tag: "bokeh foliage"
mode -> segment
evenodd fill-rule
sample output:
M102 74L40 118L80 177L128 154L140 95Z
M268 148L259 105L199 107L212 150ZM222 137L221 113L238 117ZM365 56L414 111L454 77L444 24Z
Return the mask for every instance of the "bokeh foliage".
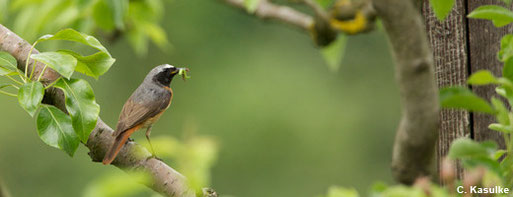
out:
M104 36L111 41L117 40L121 36L129 41L133 49L140 55L144 55L148 49L148 43L151 41L163 49L169 46L166 34L159 23L162 18L164 0L56 0L0 0L0 23L12 26L14 31L22 37L30 42L32 42L41 35L53 33L65 28L71 28L85 33Z

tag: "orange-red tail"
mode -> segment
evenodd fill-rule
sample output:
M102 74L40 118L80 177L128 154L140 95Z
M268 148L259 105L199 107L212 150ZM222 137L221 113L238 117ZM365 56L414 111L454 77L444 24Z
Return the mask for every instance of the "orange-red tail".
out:
M135 127L119 134L115 139L113 144L111 146L107 153L106 153L102 162L105 165L109 165L115 158L116 157L120 150L128 139L130 135L138 129L138 127Z

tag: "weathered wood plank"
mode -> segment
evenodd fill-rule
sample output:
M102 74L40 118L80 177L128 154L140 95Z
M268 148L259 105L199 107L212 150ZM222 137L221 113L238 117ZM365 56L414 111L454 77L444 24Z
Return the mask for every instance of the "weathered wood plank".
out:
M512 26L500 28L495 27L490 21L474 19L468 19L469 43L470 64L472 73L482 69L486 69L498 76L501 76L502 65L498 60L496 55L500 47L500 40L502 36L512 31ZM473 113L473 138L479 141L490 140L496 141L500 147L505 147L502 135L498 132L488 129L488 125L491 123L496 122L494 116L477 113ZM498 97L494 90L495 86L473 86L473 91L480 96L488 100L493 96ZM505 5L498 0L468 0L467 9L469 13L473 10L482 5L488 5L492 4Z
M437 79L438 87L443 87L457 85L465 85L469 70L468 63L468 59L466 14L466 5L465 0L456 0L455 6L449 16L444 21L440 22L435 16L433 11L429 5L429 1L425 1L422 9L425 20L426 28L433 54L435 65L435 74ZM440 113L439 136L437 150L437 172L439 172L442 160L448 153L450 145L454 139L470 134L470 114L464 110L442 109ZM459 178L462 174L462 168L458 166L457 173Z

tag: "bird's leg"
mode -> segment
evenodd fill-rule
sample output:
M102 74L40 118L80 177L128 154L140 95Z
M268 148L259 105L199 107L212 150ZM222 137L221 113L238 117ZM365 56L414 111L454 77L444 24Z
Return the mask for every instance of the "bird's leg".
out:
M150 135L152 126L149 126L146 131L146 138L150 146L150 147L152 153L152 157L155 157L156 159L156 155L150 140Z

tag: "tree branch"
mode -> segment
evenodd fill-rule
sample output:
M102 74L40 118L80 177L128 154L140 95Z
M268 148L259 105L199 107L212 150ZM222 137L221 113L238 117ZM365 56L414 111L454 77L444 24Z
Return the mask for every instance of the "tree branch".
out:
M396 136L393 153L392 170L397 181L407 184L412 184L418 177L432 174L434 150L438 136L438 113L439 109L438 96L434 75L434 66L425 31L417 5L411 0L370 0L353 2L348 0L337 0L328 18L323 9L310 0L302 0L305 4L313 9L316 14L314 18L287 7L275 5L266 0L261 0L260 4L256 10L255 15L262 18L273 18L302 28L312 33L314 39L319 46L325 46L333 41L336 37L336 31L351 34L366 32L372 29L372 24L377 13L382 19L390 40L396 63L396 75L400 90L402 110L402 118ZM224 0L230 4L245 10L244 0ZM364 23L358 24L358 12L365 18ZM286 10L286 14L279 14L281 10ZM339 27L334 27L333 22L337 23Z
M264 19L272 19L280 21L290 25L295 26L308 31L313 27L314 21L312 17L303 13L293 9L286 6L280 6L272 3L267 0L260 0L259 4L253 13L257 16ZM226 3L244 10L246 10L244 3L244 0L224 0Z
M434 169L433 162L434 151L438 134L438 115L439 110L438 93L435 81L434 72L434 66L432 57L427 40L427 36L423 25L421 15L411 0L373 0L374 7L381 18L386 29L392 48L396 63L396 75L400 90L401 103L402 107L402 118L396 135L393 153L392 164L392 170L396 180L402 183L408 184L412 184L417 177L430 175Z
M8 190L4 183L3 184L2 180L0 180L0 197L11 197L11 195L10 195Z
M152 176L153 180L152 184L148 185L153 190L169 197L192 197L196 196L194 190L188 187L186 178L163 162L150 156L152 155L143 147L133 142L128 142L122 149L112 164L126 171L132 171L134 170L147 172ZM89 154L94 162L100 162L113 141L113 130L99 118L96 127L92 132L86 145L90 150ZM0 24L0 50L8 52L17 59L19 69L24 71L25 63L31 45L27 42L5 27ZM54 105L66 113L63 92L56 88L51 88L47 90L43 103ZM54 69L47 68L43 75L42 80L46 85L61 77ZM35 67L35 72L34 76L38 76L45 65L39 62L34 66L32 61L29 63L29 73L33 67ZM39 53L35 48L33 54Z
M370 0L354 3L348 0L338 0L330 11L326 10L316 2L312 0L302 0L298 1L309 7L315 13L311 16L289 7L275 4L267 0L259 0L257 7L253 14L258 17L264 19L274 19L300 28L311 34L312 37L318 46L324 47L332 43L340 32L352 35L367 32L374 28L375 12L372 8ZM245 0L223 0L228 4L246 11Z

